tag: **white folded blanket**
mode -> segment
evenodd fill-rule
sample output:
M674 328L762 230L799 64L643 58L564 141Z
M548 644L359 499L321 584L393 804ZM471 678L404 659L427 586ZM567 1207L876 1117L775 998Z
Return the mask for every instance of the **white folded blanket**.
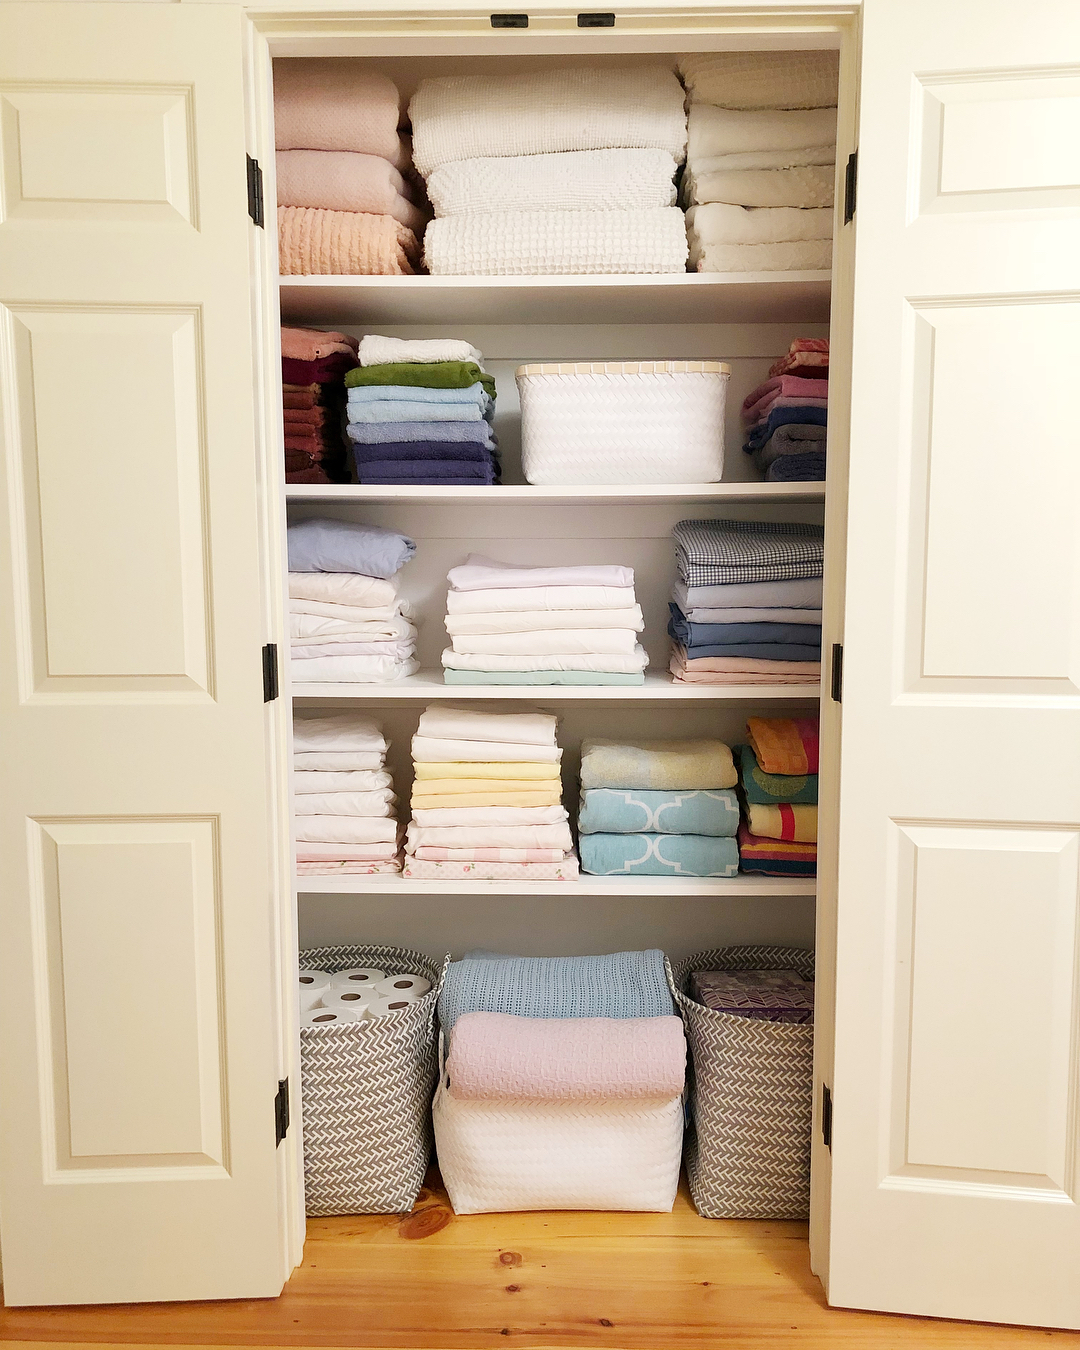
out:
M585 609L496 612L479 614L447 614L444 621L448 633L452 636L463 634L493 634L588 627L593 628L618 628L641 632L644 626L642 613L638 604L628 608L591 610Z
M369 718L350 712L327 713L323 712L297 712L293 720L293 744L297 764L301 752L325 754L329 752L368 752L383 755L387 748L387 742L378 724Z
M296 816L319 816L340 815L360 817L389 817L394 815L394 806L397 800L395 794L387 789L366 792L359 791L319 792L297 795L294 800L294 812Z
M738 272L809 271L830 270L832 262L832 240L816 240L757 244L709 245L699 246L691 239L691 259L696 270L703 273Z
M558 718L554 714L532 711L498 711L489 706L479 709L447 704L434 704L426 709L419 719L416 734L421 737L549 746L554 746ZM510 755L502 754L497 759L510 759Z
M693 176L728 170L759 169L777 169L817 165L835 165L836 153L835 143L818 147L724 153L699 158L687 164L687 173Z
M355 621L305 614L289 613L290 637L294 642L300 639L309 644L336 640L353 641L365 640L390 641L416 638L417 630L408 620L401 616L373 621Z
M448 649L443 651L441 660L444 667L477 671L577 670L610 673L639 673L648 666L648 655L639 644L630 655L606 654L554 654L509 656L489 654L467 654Z
M292 782L294 794L346 794L376 791L392 787L392 776L383 769L362 771L320 771L294 770Z
M438 339L412 340L369 334L360 339L358 355L362 366L396 363L418 363L425 364L458 361L474 362L482 366L483 355L466 341L454 339Z
M631 655L638 645L636 631L632 629L557 629L495 634L461 634L452 638L454 651L460 654L525 656L618 654Z
M367 844L396 841L398 834L398 822L393 818L358 817L339 815L296 815L294 819L295 837L298 843L302 841L333 843Z
M662 148L681 161L687 143L683 88L672 70L653 66L616 69L593 67L558 68L517 75L460 75L422 80L409 105L415 166L425 177L443 163L488 156L502 157L618 147Z
M750 208L719 202L691 207L686 214L687 229L691 236L691 250L696 239L697 245L728 244L752 244L831 239L833 234L833 210L824 208L802 210L794 208Z
M303 683L386 683L402 679L417 673L420 664L414 659L402 661L386 657L361 655L357 656L331 656L308 659L293 668L294 678Z
M756 111L731 110L702 103L692 103L688 123L688 159L691 165L706 157L723 154L798 149L836 143L836 106L792 111L785 111L772 108Z
M459 826L435 827L418 825L411 821L407 828L407 845L411 851L423 846L442 847L528 847L557 848L568 851L573 847L569 824L490 826L479 827Z
M733 109L804 109L835 105L837 101L839 54L835 51L768 51L687 54L680 57L677 68L694 102L701 102Z
M469 554L465 563L448 571L448 581L452 589L466 591L511 588L594 586L628 588L634 586L634 572L632 568L616 565L592 564L561 567L506 563L477 554Z
M556 611L582 609L593 611L600 609L623 609L635 605L634 586L512 586L481 590L448 590L446 611L450 614L478 614L526 611Z
M297 749L293 756L294 769L306 772L323 772L344 773L378 771L382 769L384 758L384 751L305 751Z
M540 745L524 743L512 743L502 742L428 737L414 734L411 745L412 757L415 763L472 762L479 763L506 762L561 762L562 750L554 745Z
M443 827L450 826L467 826L474 827L526 825L556 825L568 820L568 812L564 806L553 805L542 807L492 807L412 809L412 820L419 826Z
M460 160L439 166L427 179L428 194L437 216L444 217L471 212L562 210L573 211L631 209L673 206L677 197L673 181L679 165L667 150L620 148Z
M392 608L397 603L397 588L395 580L385 580L353 573L327 572L289 572L288 581L290 599L341 605L386 609Z
M684 201L687 205L718 202L761 208L817 208L832 207L834 200L835 165L781 169L729 170L688 176L683 185Z
M431 221L424 235L424 261L431 275L501 275L644 274L677 273L685 271L686 251L682 212L673 206L634 210L494 212L453 216Z

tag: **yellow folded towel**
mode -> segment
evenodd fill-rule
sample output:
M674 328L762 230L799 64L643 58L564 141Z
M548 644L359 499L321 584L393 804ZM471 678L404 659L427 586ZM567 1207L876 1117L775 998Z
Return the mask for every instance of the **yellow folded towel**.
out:
M424 810L475 807L537 807L557 805L561 804L561 788L541 788L536 791L495 792L413 795L412 808Z
M461 778L466 779L560 780L560 766L556 763L502 761L486 763L461 762L427 763L414 763L414 775L416 780Z

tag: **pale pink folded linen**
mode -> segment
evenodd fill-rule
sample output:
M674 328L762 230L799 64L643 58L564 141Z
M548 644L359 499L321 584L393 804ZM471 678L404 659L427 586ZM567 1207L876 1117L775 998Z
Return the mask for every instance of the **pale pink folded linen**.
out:
M450 1095L459 1099L573 1100L670 1099L680 1095L685 1083L686 1043L681 1019L675 1015L641 1018L532 1018L492 1012L468 1012L459 1017L454 1024L447 1061Z
M732 672L687 672L672 664L673 682L709 685L810 685L817 684L820 678L820 674L780 675L763 673L755 674Z
M396 859L366 862L358 861L336 861L325 859L317 862L297 862L296 871L298 876L311 875L354 875L399 874L401 869L400 861Z
M425 860L406 854L403 866L403 875L418 880L482 881L487 880L509 881L525 885L530 882L545 881L575 881L580 873L577 855L567 854L562 862L548 863L468 862Z
M397 857L400 845L397 839L366 845L356 845L340 843L328 843L298 842L296 852L297 862L313 863L330 861L367 862L390 860Z
M391 216L296 207L278 207L280 275L412 275L420 257L420 246L415 234Z
M741 412L744 421L751 421L760 415L762 403L776 396L793 397L797 398L801 396L816 398L827 397L827 380L809 379L792 375L772 376L759 385L747 395L742 404Z
M385 159L375 155L341 151L298 150L277 151L277 193L279 206L312 207L347 212L360 212L391 216L416 233L423 232L427 216L408 199L406 183L399 172Z
M277 150L302 149L356 152L380 156L402 170L411 163L411 149L398 133L401 111L398 89L386 75L370 69L362 60L351 58L302 58L276 59L273 70L275 135Z
M536 848L532 849L496 848L454 848L422 846L415 849L415 857L420 860L462 862L555 863L565 861L564 850Z
M690 672L726 672L747 673L820 674L820 662L781 661L761 658L735 657L700 657L687 660L684 648L677 644L673 649L672 660Z
M283 358L307 361L316 361L335 352L350 352L355 356L360 341L350 335L334 331L281 326L281 353Z

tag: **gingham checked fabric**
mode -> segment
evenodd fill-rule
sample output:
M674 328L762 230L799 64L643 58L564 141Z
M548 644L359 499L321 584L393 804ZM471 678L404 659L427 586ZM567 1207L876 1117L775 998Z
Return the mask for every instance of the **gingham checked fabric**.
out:
M681 580L688 586L698 586L819 577L823 572L823 527L804 523L722 520L683 520L673 530L677 566Z

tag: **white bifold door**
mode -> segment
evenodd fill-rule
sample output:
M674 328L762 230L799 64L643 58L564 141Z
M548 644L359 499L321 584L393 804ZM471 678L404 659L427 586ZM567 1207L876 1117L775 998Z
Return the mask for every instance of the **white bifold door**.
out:
M991 3L981 0L865 0L862 54L843 728L829 1298L834 1304L952 1317L1080 1328L1080 997L1078 911L1080 816L1080 441L1070 401L1080 334L1080 7L1072 0Z
M241 11L234 5L5 3L0 20L0 359L3 376L0 631L2 934L0 941L0 1219L5 1299L8 1305L276 1295L286 1274L274 1116L279 1057L272 874L271 712L263 705L259 506L253 410L250 233L246 201Z

